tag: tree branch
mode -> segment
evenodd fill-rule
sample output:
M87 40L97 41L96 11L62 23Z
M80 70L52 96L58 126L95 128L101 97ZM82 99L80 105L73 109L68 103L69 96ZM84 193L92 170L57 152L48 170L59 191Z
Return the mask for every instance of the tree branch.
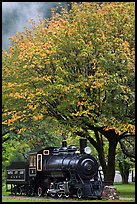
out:
M135 134L127 133L129 132L125 132L120 135L119 136L117 140L120 141L120 140L125 138L128 137L135 137Z
M124 154L131 158L135 159L135 154L132 153L128 151L124 145L121 141L120 139L119 141L120 145L122 150Z
M10 136L6 137L8 138L2 138L2 143L3 143L10 139Z

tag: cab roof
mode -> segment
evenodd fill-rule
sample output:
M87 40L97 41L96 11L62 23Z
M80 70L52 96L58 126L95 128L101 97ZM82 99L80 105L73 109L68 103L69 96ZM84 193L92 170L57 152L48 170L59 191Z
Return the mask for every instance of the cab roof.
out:
M29 155L38 154L42 153L44 149L45 150L49 150L50 154L51 153L54 151L52 150L58 147L46 147L42 149L40 148L39 148L32 150L28 153Z

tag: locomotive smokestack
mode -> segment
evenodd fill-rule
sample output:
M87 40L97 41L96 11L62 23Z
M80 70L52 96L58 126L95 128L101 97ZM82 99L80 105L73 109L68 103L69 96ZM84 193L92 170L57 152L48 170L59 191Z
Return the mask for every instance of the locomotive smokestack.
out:
M66 141L62 141L62 147L67 147L67 142Z
M85 139L81 139L79 140L80 142L80 152L81 154L85 154L84 149L86 146L87 148L87 139L83 138Z

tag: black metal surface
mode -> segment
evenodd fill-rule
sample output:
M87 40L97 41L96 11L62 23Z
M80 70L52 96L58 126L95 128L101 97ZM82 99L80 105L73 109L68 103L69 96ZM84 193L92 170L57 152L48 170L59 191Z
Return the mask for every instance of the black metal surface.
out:
M67 147L67 142L66 141L62 141L62 147Z
M84 139L80 139L80 152L81 154L85 154L84 149L87 145L87 141L84 137Z
M94 157L84 152L84 148L88 145L86 139L80 139L80 154L76 152L77 148L73 145L67 146L66 141L63 141L61 147L51 147L42 149L38 151L31 151L30 154L32 157L32 154L41 154L42 160L42 167L41 171L37 171L37 165L35 166L35 177L29 175L28 171L34 171L34 169L29 168L29 162L15 162L10 165L7 169L8 174L7 175L7 183L14 184L16 188L13 188L14 194L17 189L19 191L21 182L24 182L22 189L26 193L28 193L28 189L30 190L30 194L38 192L38 188L43 190L45 192L49 190L49 192L54 191L60 193L70 193L70 195L77 195L77 193L79 197L91 197L96 195L100 195L102 191L102 187L96 183L94 179L97 175L99 165ZM44 151L46 151L48 150L49 154L45 154ZM50 187L52 182L53 184L51 189ZM92 183L90 180L93 179Z
M77 167L77 172L81 177L82 178L87 180L87 179L89 180L93 178L96 174L98 170L99 166L95 158L89 155L86 155L86 154L82 156L79 160Z
M48 172L48 175L52 177L64 177L67 175L69 175L69 172L73 171L78 174L84 179L92 179L98 170L98 164L95 158L89 155L84 154L83 156L74 154L75 155L67 154L65 155L56 155L52 156L47 160L43 163L43 171Z

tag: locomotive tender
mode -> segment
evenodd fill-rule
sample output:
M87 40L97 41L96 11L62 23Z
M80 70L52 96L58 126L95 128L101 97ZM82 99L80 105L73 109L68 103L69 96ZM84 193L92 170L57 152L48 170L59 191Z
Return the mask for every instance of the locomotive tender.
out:
M91 151L90 147L87 147L87 139L80 139L80 153L74 145L67 146L66 140L62 142L62 146L60 148L54 147L50 147L35 151L31 151L28 156L29 158L28 162L13 162L6 170L6 187L7 191L11 191L11 194L18 195L29 195L27 196L36 195L41 196L45 194L52 197L58 196L59 198L63 196L67 198L70 196L75 196L78 198L101 198L103 189L104 187L99 170L98 171L99 166L98 163L94 157L90 155ZM9 183L11 188L8 189Z

